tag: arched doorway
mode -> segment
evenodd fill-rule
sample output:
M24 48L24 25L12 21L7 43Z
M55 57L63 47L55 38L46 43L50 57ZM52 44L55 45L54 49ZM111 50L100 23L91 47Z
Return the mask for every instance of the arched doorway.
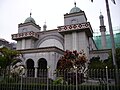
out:
M46 59L42 58L38 60L38 68L37 77L46 77L47 75L47 63Z
M28 59L26 62L27 70L27 77L34 77L35 73L33 72L35 71L34 66L34 61L32 59Z

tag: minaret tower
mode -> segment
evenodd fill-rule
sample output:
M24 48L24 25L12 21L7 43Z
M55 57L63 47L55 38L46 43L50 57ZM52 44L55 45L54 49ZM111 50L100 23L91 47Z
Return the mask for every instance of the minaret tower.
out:
M40 32L41 28L40 26L36 24L35 20L33 19L31 15L33 14L31 12L30 15L27 19L25 19L24 23L22 23L18 24L18 33L16 34L12 34L12 39L17 41L17 50L26 49L34 48L35 47L34 43L39 39L39 36L37 32Z
M104 24L104 17L101 13L100 11L100 17L99 15L100 22L100 26L101 38L102 49L106 49L106 36L105 31L106 33L106 28Z
M75 50L79 51L84 50L84 53L85 51L87 57L89 57L89 49L86 47L89 47L89 43L93 35L93 32L91 26L89 22L87 22L87 19L85 14L84 11L82 11L78 6L77 8L76 3L75 1L74 6L70 11L69 13L64 14L64 26L62 26L58 27L59 31L59 33L63 35L64 39L64 49L67 50Z

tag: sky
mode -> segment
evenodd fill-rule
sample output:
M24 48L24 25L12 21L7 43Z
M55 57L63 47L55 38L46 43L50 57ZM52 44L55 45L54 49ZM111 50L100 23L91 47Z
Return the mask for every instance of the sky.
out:
M108 24L107 15L106 11L105 0L94 0L94 1L92 4L90 0L0 0L0 38L3 38L10 42L15 42L15 41L11 39L11 34L16 34L18 31L18 24L19 24L24 22L26 18L30 16L30 11L32 14L32 16L36 22L37 25L41 26L41 29L44 29L42 28L45 22L46 22L47 28L48 30L55 29L59 26L63 26L64 24L64 14L69 13L70 11L74 6L74 2L76 2L76 6L78 7L85 12L87 19L88 22L90 22L94 32L96 32L95 29L99 30L99 24L100 26L99 17L101 11L104 16L104 22L106 26L106 28L108 28ZM113 1L109 0L108 0L111 14L111 18L113 27L120 26L120 0L116 0L116 5L111 2Z

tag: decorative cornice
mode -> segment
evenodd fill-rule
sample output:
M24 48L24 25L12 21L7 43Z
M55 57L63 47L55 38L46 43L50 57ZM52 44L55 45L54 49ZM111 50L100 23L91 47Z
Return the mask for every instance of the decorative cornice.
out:
M88 35L89 36L93 36L93 32L91 26L89 22L84 22L86 23L74 24L70 25L60 26L58 28L58 32L63 33L64 32L65 34L65 32L78 31L83 31L84 30Z
M56 52L61 54L65 54L63 53L65 52L57 47L53 46L54 47L45 47L32 49L27 49L17 50L19 51L23 53L23 54L30 53L34 53L47 52Z
M32 31L28 32L20 33L16 34L12 34L12 39L15 40L25 38L31 38L31 37L35 39L38 39L39 37L39 35L35 32Z
M100 26L100 32L105 32L106 31L106 27L104 26Z

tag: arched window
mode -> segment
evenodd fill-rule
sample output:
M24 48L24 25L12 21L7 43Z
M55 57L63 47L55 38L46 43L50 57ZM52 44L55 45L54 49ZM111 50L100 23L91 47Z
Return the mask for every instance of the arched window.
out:
M26 62L27 70L27 77L34 77L35 73L34 70L35 72L34 65L34 61L32 59L28 59Z
M47 63L46 59L42 58L38 60L38 71L37 75L38 77L42 77L45 76L46 78L47 74Z

